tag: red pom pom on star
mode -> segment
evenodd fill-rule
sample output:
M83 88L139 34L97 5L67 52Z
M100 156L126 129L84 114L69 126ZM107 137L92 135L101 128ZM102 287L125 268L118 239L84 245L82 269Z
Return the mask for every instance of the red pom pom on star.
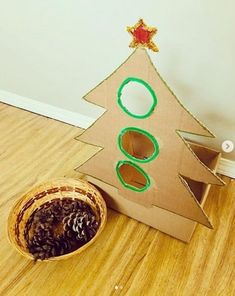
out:
M146 47L156 52L159 51L156 45L152 40L153 36L156 34L157 30L157 29L153 27L149 27L144 23L143 19L140 19L135 25L131 27L127 27L127 31L132 35L133 39L129 46L133 48L140 47Z

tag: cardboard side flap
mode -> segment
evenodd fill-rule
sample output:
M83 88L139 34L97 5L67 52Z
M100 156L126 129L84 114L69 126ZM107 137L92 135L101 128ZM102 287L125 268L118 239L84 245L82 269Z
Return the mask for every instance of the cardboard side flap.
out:
M218 177L214 171L211 167L215 166L217 159L216 160L217 154L210 154L208 150L204 148L200 149L200 147L192 146L180 136L184 142L185 145L182 151L182 156L179 170L181 175L189 177L196 181L205 183L209 184L224 185L224 183L222 179ZM195 149L196 153L192 150Z
M213 171L216 171L219 160L221 156L221 153L217 151L201 145L190 141L187 141L193 151L197 156L200 160L202 162L209 168Z
M206 187L203 188L201 182L196 182L185 177L181 175L179 177L182 183L187 190L191 196L191 197L195 202L195 206L191 210L188 206L188 214L187 218L189 218L190 220L190 214L192 218L193 214L194 216L194 212L197 213L197 218L191 219L195 221L208 227L209 228L213 228L211 222L210 222L208 217L204 211L200 203L203 199L203 193L205 193Z
M205 184L201 182L197 182L197 181L191 179L184 176L184 180L187 182L188 186L192 192L199 203L201 204L203 200L203 198L207 189L208 184Z

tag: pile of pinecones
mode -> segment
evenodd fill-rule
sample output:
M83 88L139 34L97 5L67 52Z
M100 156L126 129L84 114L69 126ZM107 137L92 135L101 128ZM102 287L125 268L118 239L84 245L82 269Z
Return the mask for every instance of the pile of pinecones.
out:
M38 259L43 260L51 257L60 256L72 252L85 244L94 237L98 229L99 223L93 210L87 203L69 198L64 198L62 199L56 199L44 204L33 213L27 221L24 233L29 252L33 255L36 260Z

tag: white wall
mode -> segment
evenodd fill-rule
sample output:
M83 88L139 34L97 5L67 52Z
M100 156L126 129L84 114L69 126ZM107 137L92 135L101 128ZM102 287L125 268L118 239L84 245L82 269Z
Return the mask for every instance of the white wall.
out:
M82 96L102 80L124 61L132 51L128 46L131 37L125 32L125 26L133 24L142 16L148 24L158 27L158 33L155 41L160 49L159 53L151 55L156 66L161 74L184 104L218 136L218 140L209 143L220 148L221 142L225 139L235 140L235 83L234 78L235 60L234 56L235 48L235 20L234 16L235 2L231 0L144 0L120 0L116 1L106 0L93 1L69 0L64 1L54 0L36 0L6 1L0 0L0 89L38 100L93 117L97 116L101 112L81 100ZM226 155L226 157L235 160L235 152Z

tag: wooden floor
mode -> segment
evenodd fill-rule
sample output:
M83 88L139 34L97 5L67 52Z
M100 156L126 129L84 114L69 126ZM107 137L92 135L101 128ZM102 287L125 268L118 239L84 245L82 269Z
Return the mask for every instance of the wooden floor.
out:
M223 188L212 188L206 204L206 212L210 214L215 230L209 230L199 225L190 244L185 244L109 209L107 226L97 242L82 254L63 262L32 262L19 255L10 245L7 238L7 220L10 209L17 198L37 182L51 178L62 176L74 177L79 176L72 170L96 152L96 148L73 140L80 130L68 125L2 104L0 104L0 277L0 295L34 296L53 295L69 296L78 295L86 296L127 295L148 295L197 296L201 295L222 296L235 295L235 181L224 178L228 185Z

